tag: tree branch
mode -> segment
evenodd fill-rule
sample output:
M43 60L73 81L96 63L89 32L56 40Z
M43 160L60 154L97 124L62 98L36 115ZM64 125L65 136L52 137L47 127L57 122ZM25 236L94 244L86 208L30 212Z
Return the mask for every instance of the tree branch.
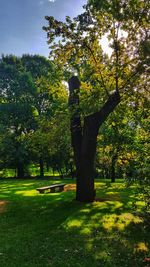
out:
M120 97L119 93L115 91L112 95L109 96L109 98L103 106L99 111L94 113L90 115L85 117L84 122L85 125L88 125L88 127L91 127L93 133L92 134L92 135L94 139L96 135L97 136L99 129L99 128L105 121L109 115L111 113L112 113L115 108L120 102Z
M109 92L106 87L102 74L100 70L101 69L98 69L102 83L106 93L109 98L110 93L109 95ZM95 63L96 63L97 66L97 61L91 48L85 43L84 44L89 51L90 51ZM98 79L96 80L100 83Z

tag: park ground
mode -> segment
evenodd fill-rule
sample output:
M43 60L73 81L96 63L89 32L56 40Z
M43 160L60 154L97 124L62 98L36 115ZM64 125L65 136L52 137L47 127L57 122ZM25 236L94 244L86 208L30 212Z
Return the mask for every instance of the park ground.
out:
M75 181L70 179L62 181L67 184L64 192L39 194L35 188L55 183L57 182L53 180L24 180L2 179L0 182L0 266L3 267L97 267L135 267L150 266L145 260L150 257L150 232L147 226L139 215L142 207L144 204L141 200L137 190L136 186L127 187L122 181L112 184L106 181L100 180L96 181L97 199L95 202L88 204L80 203L75 201Z

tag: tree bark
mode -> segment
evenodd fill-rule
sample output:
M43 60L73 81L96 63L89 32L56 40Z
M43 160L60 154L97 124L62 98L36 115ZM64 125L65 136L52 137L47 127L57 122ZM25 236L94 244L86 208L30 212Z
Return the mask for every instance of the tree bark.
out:
M24 167L22 162L18 162L17 167L17 178L24 178Z
M40 168L40 177L44 177L44 163L42 158L41 157L39 162Z
M81 160L80 162L81 154L82 134L82 129L80 116L79 105L79 97L80 83L77 77L73 76L69 81L69 93L70 91L69 100L69 104L71 112L71 120L70 124L71 136L72 145L74 153L74 159L76 170L76 179L77 189L76 198L78 201L78 196L80 189L80 182L82 185L82 177L80 180L81 174L80 175Z
M94 201L95 197L94 180L94 164L96 151L97 137L100 127L117 105L120 101L120 97L118 92L113 93L108 99L102 108L97 112L85 117L83 127L82 127L81 123L79 107L79 97L80 83L77 77L73 76L69 81L69 89L70 93L69 100L69 105L71 108L72 117L71 115L71 130L72 144L74 152L74 157L76 168L77 183L76 200L83 202L90 202Z
M112 155L111 166L111 182L114 183L116 178L115 166L116 164L117 157L115 154L113 157Z

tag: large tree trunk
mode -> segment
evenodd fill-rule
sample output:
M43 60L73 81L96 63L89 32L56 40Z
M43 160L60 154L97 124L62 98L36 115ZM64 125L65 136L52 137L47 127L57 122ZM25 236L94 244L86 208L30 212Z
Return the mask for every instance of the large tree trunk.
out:
M87 117L84 121L83 132L81 148L80 153L80 163L79 161L80 171L79 176L77 180L77 187L76 198L78 201L87 202L91 202L93 201L95 197L94 180L94 165L96 150L96 145L97 133L98 135L97 129Z
M97 137L99 129L102 124L118 104L120 101L120 97L118 91L112 94L102 108L97 112L85 117L83 128L81 124L79 105L79 95L80 83L77 77L73 76L69 81L69 89L70 93L69 100L69 105L71 108L72 117L71 115L71 130L72 144L74 152L74 156L76 168L77 183L76 200L83 202L91 202L95 199L94 178L94 165L96 150Z
M69 81L69 89L70 93L69 98L69 104L71 111L71 124L70 122L71 137L72 145L74 153L74 159L76 170L76 177L77 191L76 198L78 201L78 195L80 195L80 188L82 188L81 168L81 160L80 162L81 154L82 135L82 131L81 122L79 108L78 109L79 103L79 93L80 83L77 77L73 76Z
M24 166L22 162L18 162L17 167L17 178L24 178Z

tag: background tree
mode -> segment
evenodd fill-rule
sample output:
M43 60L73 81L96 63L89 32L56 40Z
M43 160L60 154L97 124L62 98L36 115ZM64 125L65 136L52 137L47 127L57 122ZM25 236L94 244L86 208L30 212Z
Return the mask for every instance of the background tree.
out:
M47 131L49 123L55 115L56 111L61 110L65 108L67 97L67 91L62 83L62 79L61 71L57 69L53 63L45 58L44 57L35 55L35 56L24 55L22 58L23 65L26 70L30 72L34 81L36 89L36 94L34 98L34 102L36 125L33 135L32 134L30 145L30 152L34 159L38 160L40 168L40 176L43 177L44 175L44 166L47 161L48 163L49 151L49 139L51 134L52 128L50 128L50 135ZM32 154L31 147L34 149Z
M108 118L107 122L105 122L99 133L98 140L97 162L97 166L99 164L103 174L105 177L110 178L112 182L115 182L116 176L121 178L126 176L127 166L129 167L134 160L136 156L135 146L133 145L136 134L137 128L137 124L135 123L135 119L133 115L131 108L127 105L122 101L119 107L118 106L112 115ZM130 174L131 176L131 171Z
M24 168L29 160L27 154L26 146L25 141L25 135L32 129L34 124L33 111L33 97L35 93L35 87L31 75L23 70L22 67L21 60L13 56L2 57L0 64L0 120L1 128L5 129L5 133L2 139L2 145L1 156L5 158L5 165L7 162L7 167L15 167L17 170L17 178L24 177Z
M40 167L40 175L44 177L44 160L46 160L48 156L48 137L46 124L54 117L56 110L62 112L67 103L67 91L62 83L60 71L57 71L53 63L41 56L33 56L25 55L20 58L13 56L3 56L0 63L0 115L1 135L2 141L0 153L3 160L1 163L5 168L8 167L17 168L17 176L24 178L24 170L27 164L31 163L32 157L36 155L36 162L38 160ZM34 147L33 153L30 149ZM33 134L35 140L32 139Z

